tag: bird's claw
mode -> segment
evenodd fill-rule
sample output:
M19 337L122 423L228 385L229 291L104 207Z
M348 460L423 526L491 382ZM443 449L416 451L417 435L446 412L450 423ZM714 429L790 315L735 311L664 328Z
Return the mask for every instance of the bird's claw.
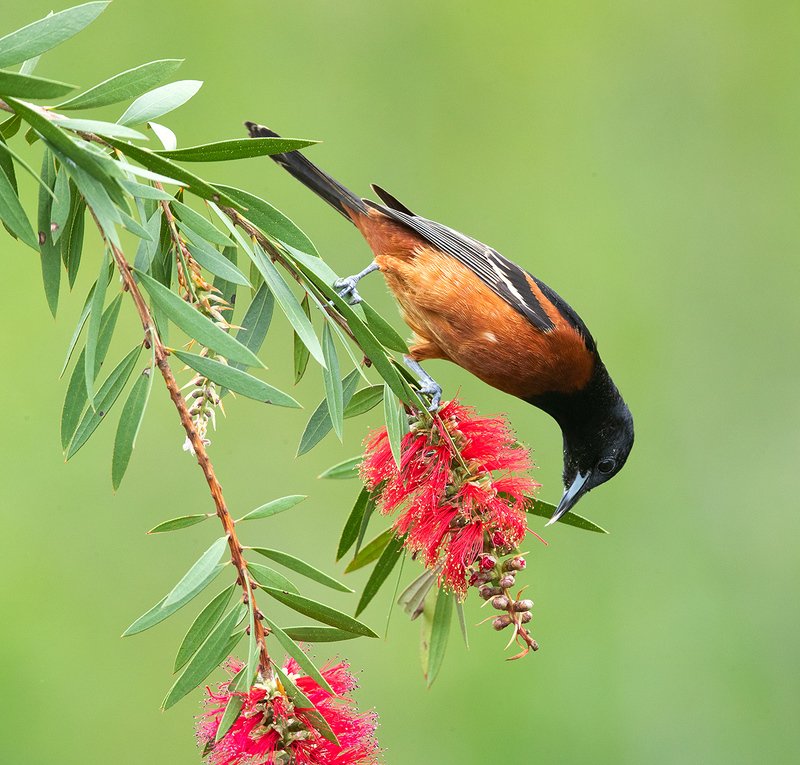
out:
M340 279L334 282L333 286L340 298L345 299L351 305L356 305L362 302L362 298L357 290L358 279L352 276Z
M419 393L431 397L431 403L427 410L432 413L438 410L441 401L443 390L441 386L433 380L424 380L419 383Z

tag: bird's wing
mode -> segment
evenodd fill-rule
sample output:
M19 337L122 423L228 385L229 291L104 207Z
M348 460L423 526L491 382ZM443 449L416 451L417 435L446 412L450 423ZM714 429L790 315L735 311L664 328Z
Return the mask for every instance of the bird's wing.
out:
M584 339L588 349L594 351L594 342L586 326L573 309L550 288L490 247L478 241L444 225L407 212L407 208L381 189L381 197L388 205L381 205L365 200L368 204L394 220L406 226L439 250L457 259L474 273L494 292L541 331L554 330L553 322L544 309L540 300L531 288L531 279L539 288L544 298L553 304L566 321L574 327Z

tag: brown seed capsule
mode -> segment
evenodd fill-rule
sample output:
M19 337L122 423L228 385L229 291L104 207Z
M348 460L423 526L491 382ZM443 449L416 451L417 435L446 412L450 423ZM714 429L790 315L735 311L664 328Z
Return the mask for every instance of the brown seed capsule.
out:
M507 610L509 605L509 598L503 595L500 595L493 598L492 603L492 607L498 610Z
M487 600L492 597L503 594L501 588L497 587L492 587L485 585L479 588L479 594L482 599Z
M521 623L525 624L530 622L532 619L532 615L530 611L528 611L521 614Z
M514 602L513 607L514 612L529 612L532 608L534 604L532 600L526 599Z
M499 583L499 587L506 589L514 586L515 582L515 577L514 573L509 573L500 578Z
M511 624L511 618L508 614L504 614L494 619L492 623L493 628L497 631L503 630Z

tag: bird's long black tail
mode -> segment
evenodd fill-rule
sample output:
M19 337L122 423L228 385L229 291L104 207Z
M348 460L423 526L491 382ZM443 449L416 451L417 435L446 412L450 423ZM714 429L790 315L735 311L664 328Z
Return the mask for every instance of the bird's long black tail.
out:
M271 156L271 158L283 167L293 176L327 202L342 215L352 222L352 217L348 211L354 211L367 214L367 207L361 198L342 185L310 161L297 150ZM266 127L252 122L245 123L251 137L279 137L277 133Z

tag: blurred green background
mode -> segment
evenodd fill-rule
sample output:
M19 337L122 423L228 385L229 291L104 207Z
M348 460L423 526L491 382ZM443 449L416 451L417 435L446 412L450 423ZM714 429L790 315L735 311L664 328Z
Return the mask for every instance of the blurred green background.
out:
M534 272L564 295L587 321L636 419L637 445L623 474L582 503L579 510L613 531L604 537L565 528L547 529L548 549L531 541L528 572L541 652L517 663L503 662L505 638L481 626L467 652L455 630L439 682L426 691L418 666L418 629L396 612L387 641L355 641L337 646L361 672L360 704L379 710L386 763L483 763L499 760L557 763L796 762L798 742L798 413L798 321L800 5L795 2L430 2L168 2L117 0L86 32L44 57L36 73L86 86L148 59L186 57L178 76L206 80L198 97L165 119L184 146L241 135L245 118L263 122L288 135L325 140L308 154L356 190L378 181L414 209L475 235ZM166 592L217 532L208 525L150 539L143 532L164 518L210 509L207 492L158 380L130 471L116 497L110 489L111 425L106 425L67 467L59 449L58 424L65 383L56 377L90 278L87 268L74 294L64 295L55 324L47 314L36 257L8 237L2 239L5 319L0 341L5 376L0 447L3 531L0 760L10 763L195 763L200 759L191 734L198 693L161 714L175 649L196 608L136 638L118 639L125 626ZM309 456L292 458L305 419L321 395L321 381L311 372L297 390L306 411L272 410L234 399L210 449L230 503L237 514L284 493L310 493L304 507L246 529L246 543L283 546L334 573L333 545L358 489L354 482L316 482L319 471L355 453L379 411L350 422L343 447L331 436ZM297 221L340 274L366 265L370 254L356 232L266 159L203 168L205 175L263 194ZM446 387L487 413L507 411L521 438L534 447L545 499L559 497L560 439L555 425L538 411L491 389L441 361L428 368ZM289 325L276 317L264 353L271 383L291 389ZM2 4L1 32L46 15L53 0ZM395 320L398 316L379 277L364 283L364 294ZM389 589L364 612L370 625L384 624ZM130 305L123 313L130 343L139 335ZM332 603L351 610L356 596L331 597ZM468 602L471 624L486 615ZM95 240L83 257L100 256Z

